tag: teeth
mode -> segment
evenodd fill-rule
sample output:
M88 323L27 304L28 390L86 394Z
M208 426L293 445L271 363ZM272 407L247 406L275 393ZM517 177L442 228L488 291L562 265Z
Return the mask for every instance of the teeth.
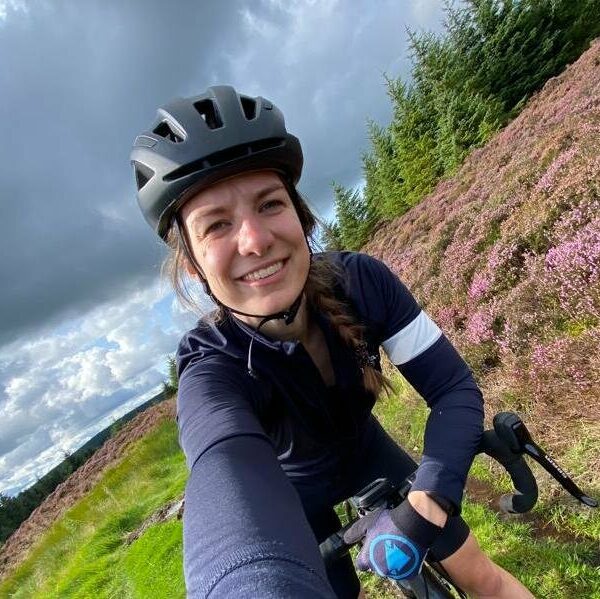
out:
M283 262L280 261L266 268L259 270L255 271L244 276L243 279L249 281L256 281L267 277L275 273L280 270L283 266Z

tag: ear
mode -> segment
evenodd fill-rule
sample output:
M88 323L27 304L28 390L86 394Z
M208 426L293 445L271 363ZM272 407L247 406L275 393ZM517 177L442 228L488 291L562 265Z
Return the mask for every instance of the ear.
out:
M204 284L206 280L205 276L200 267L196 268L188 258L185 259L184 267L188 275L193 278L199 278L200 282Z
M190 261L186 259L185 262L185 269L188 275L191 277L197 276L198 274L196 270Z

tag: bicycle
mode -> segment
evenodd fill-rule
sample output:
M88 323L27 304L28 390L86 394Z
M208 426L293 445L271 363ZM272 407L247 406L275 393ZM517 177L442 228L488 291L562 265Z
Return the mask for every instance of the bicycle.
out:
M536 480L523 456L528 455L542 466L568 492L586 506L593 508L598 507L598 502L585 494L556 462L532 438L521 418L513 412L500 412L493 418L493 428L484 432L478 453L485 453L500 463L509 473L516 492L510 495L503 495L500 499L500 509L506 513L524 513L532 509L538 498L538 489ZM385 478L377 479L362 489L354 496L344 502L349 523L320 544L321 554L326 565L347 554L351 546L344 541L343 534L356 520L353 516L353 511L360 517L380 508L394 508L406 499L414 478L414 473L398 487ZM415 599L466 599L467 595L451 578L440 563L426 558L420 571L415 577L403 580L387 579L394 583L405 597Z

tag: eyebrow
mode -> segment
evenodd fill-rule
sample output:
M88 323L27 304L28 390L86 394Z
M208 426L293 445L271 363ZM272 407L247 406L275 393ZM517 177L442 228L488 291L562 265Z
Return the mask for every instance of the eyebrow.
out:
M227 208L223 206L215 206L202 212L195 217L192 222L192 226L197 226L201 219L221 214L227 212ZM276 183L257 192L253 197L253 201L257 201L280 189L285 189L285 186L281 183Z

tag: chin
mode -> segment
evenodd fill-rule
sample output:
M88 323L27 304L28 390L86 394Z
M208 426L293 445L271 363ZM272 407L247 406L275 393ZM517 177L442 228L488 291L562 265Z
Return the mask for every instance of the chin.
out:
M252 314L262 315L266 316L267 315L273 314L287 310L291 305L293 301L286 303L279 303L281 302L273 303L262 303L254 305L249 309L247 311Z
M243 310L249 312L249 313L261 315L268 315L284 311L290 308L298 295L294 295L293 297L287 297L279 299L268 299L260 301L252 302L248 310Z

